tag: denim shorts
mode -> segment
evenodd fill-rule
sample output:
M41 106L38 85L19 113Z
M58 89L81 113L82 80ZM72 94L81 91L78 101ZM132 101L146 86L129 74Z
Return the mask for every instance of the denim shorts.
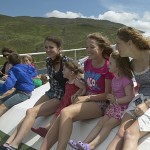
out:
M16 91L11 94L5 97L0 100L0 103L4 104L7 108L10 108L17 104L18 104L30 98L32 94L31 93L27 93L19 91Z

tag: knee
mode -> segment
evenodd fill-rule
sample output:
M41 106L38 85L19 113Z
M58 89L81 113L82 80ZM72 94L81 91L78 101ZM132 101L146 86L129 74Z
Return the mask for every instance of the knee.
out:
M124 138L125 134L126 131L122 128L121 127L117 133L117 136L120 138Z
M26 114L26 116L36 116L37 114L36 110L33 108L35 107L27 109Z
M72 118L71 112L66 108L63 108L60 114L61 117L66 118Z
M136 138L138 136L135 137L135 135L133 131L134 130L129 128L125 131L125 136L124 137L125 141L127 139L132 139Z

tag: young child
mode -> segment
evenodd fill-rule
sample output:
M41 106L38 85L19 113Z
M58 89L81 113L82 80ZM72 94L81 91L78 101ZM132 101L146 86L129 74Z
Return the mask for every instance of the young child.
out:
M46 75L39 75L35 77L34 76L33 81L35 88L39 87L47 82L48 79L47 79ZM29 65L32 65L30 66L35 67L34 62L34 60L32 56L28 54L27 54L23 56L22 59L22 63Z
M30 65L34 67L35 65L34 64L34 60L32 56L28 54L27 54L23 56L22 59L22 63Z
M104 117L101 119L83 142L80 141L76 142L72 140L69 141L69 145L75 149L84 150L93 150L106 139L110 132L112 128L113 128L120 124L122 115L127 108L129 103L132 99L134 96L133 84L132 79L132 73L130 65L129 58L125 57L120 57L119 53L118 51L114 51L110 56L109 63L109 71L113 73L115 75L112 81L112 94L107 94L107 99L110 103L110 104L106 110Z
M68 106L72 104L76 98L77 97L85 94L86 93L86 89L85 82L81 79L83 79L82 76L83 73L78 64L71 60L68 60L68 61L64 63L63 72L63 77L68 79L65 86L65 93L58 108L55 113L55 114L50 122L45 128L41 127L37 128L31 128L32 131L38 134L43 137L45 137L46 134L51 125L54 123L57 117L60 113L63 108Z

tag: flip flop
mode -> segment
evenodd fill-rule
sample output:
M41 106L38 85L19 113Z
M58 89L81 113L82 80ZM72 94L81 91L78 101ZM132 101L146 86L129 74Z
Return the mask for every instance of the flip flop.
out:
M69 140L68 144L72 147L72 148L77 149L77 143L73 140Z
M38 128L31 128L32 131L36 133L42 137L45 137L47 133L47 130L44 128L40 127Z
M84 143L80 141L79 142L78 140L77 145L78 150L91 150L90 147L90 145L86 143Z

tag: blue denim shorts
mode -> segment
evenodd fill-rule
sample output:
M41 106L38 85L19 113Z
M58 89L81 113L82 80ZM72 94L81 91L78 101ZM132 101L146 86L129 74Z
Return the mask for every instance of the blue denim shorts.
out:
M17 104L18 104L30 98L32 94L31 93L27 93L19 91L16 91L11 94L1 99L0 102L6 106L8 108L10 108Z

